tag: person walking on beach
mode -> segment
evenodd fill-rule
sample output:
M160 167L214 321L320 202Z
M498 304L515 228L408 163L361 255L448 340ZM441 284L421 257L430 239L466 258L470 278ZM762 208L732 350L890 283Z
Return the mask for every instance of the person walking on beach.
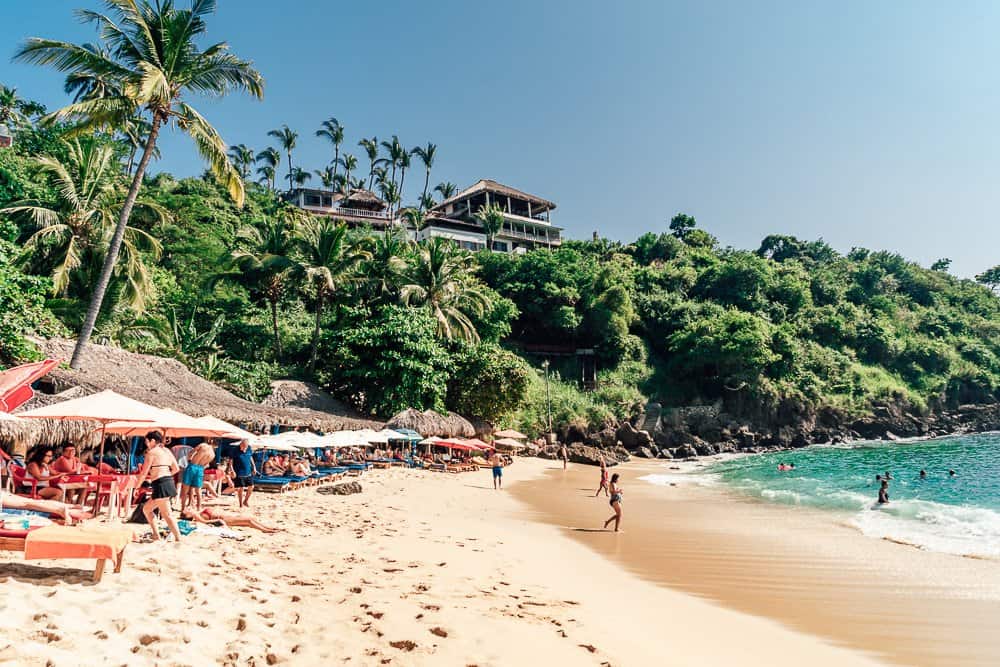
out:
M504 462L501 454L497 451L495 449L489 460L489 462L492 467L492 472L494 487L495 491L502 488L502 479Z
M178 494L174 481L174 476L180 469L172 453L163 446L163 434L158 431L151 431L145 436L146 450L143 464L138 474L139 485L148 478L151 482L152 492L151 499L144 503L142 510L145 517L152 530L153 541L160 540L155 513L158 509L161 518L166 522L175 540L179 543L181 536L177 524L170 510L170 500Z
M207 443L202 443L188 452L188 465L183 470L181 484L181 509L182 513L189 505L195 505L200 512L202 503L202 488L204 484L204 475L205 467L214 459L214 452L212 446Z
M601 470L600 485L596 492L594 497L598 497L603 489L607 497L609 495L608 482L608 471L603 454L600 458L600 466Z
M234 478L234 483L239 507L249 507L249 501L253 488L253 475L257 473L256 467L252 457L252 453L248 441L244 439L239 442L238 448L232 451L230 455Z
M568 463L568 450L565 444L562 444L560 454L563 461L564 470L567 469Z
M623 492L618 483L620 477L618 473L612 475L610 482L610 491L611 493L609 503L614 510L615 514L607 519L604 523L605 530L613 520L615 524L614 531L618 533L622 517L622 510L621 505Z

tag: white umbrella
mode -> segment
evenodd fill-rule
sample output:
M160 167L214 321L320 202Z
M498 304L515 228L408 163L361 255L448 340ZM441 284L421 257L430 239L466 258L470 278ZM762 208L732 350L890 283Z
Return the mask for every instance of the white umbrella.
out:
M132 436L143 435L152 430L159 430L174 437L217 437L223 435L233 428L227 424L208 425L200 422L194 418L179 412L169 409L161 409L162 416L151 423L119 422L108 423L105 427L105 432L126 436Z
M260 437L245 430L213 416L208 415L200 417L195 420L198 424L211 428L227 429L217 437L226 438L224 439L247 440L252 442Z

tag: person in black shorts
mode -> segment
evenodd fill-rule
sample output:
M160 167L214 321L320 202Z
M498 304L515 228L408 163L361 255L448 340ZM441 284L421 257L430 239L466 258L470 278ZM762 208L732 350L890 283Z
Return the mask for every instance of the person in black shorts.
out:
M181 536L175 520L170 510L170 499L178 495L173 476L179 472L179 466L171 451L164 446L162 433L158 431L151 431L144 437L147 448L144 461L138 475L140 484L147 479L151 481L152 496L143 506L143 512L151 528L154 541L160 540L155 513L159 510L160 517L165 520L176 541L180 541Z
M249 501L253 488L253 476L257 471L252 456L252 451L247 440L241 440L237 448L231 451L230 456L237 496L239 507L249 507Z

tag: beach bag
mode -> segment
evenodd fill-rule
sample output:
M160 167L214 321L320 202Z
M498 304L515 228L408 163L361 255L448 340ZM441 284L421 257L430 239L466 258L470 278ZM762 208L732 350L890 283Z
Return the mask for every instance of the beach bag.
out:
M149 524L143 512L143 510L146 500L144 499L137 503L134 508L133 512L127 523Z

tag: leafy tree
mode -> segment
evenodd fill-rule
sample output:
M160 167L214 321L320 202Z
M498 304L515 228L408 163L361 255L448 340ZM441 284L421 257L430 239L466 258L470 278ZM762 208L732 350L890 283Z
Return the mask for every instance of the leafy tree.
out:
M193 0L190 10L177 9L170 0L155 3L106 1L110 16L86 10L80 16L99 25L101 39L107 51L55 40L31 38L14 55L18 61L50 66L68 74L81 73L114 79L118 91L107 97L75 102L46 117L50 120L75 120L83 127L119 126L126 119L148 112L152 127L118 219L70 366L79 367L80 355L92 332L121 247L127 224L162 127L171 122L190 136L215 175L226 186L234 200L241 206L245 195L242 181L226 157L226 145L205 118L182 99L190 92L221 96L233 90L243 90L258 98L263 95L263 80L250 64L229 53L226 43L218 43L201 50L196 43L206 31L205 17L215 9L213 0Z
M976 281L986 286L995 291L1000 287L1000 265L997 265L981 273L976 276Z
M363 262L362 267L368 302L392 302L396 301L408 267L407 260L410 253L410 244L404 231L399 229L390 229L376 236L371 246L370 257Z
M670 221L669 228L675 237L683 240L696 226L696 222L693 216L682 213L677 213Z
M269 187L273 192L275 189L275 180L277 167L280 165L281 156L279 151L272 147L268 147L256 155L255 162L262 163L262 167L258 167L257 171L268 183Z
M349 154L339 157L339 164L345 169L344 177L345 189L350 190L352 185L351 178L351 173L357 169L358 163L357 158L353 155Z
M351 326L341 327L324 334L322 344L322 362L318 369L318 380L337 395L349 397L355 405L369 414L388 416L408 407L443 410L451 366L451 358L436 334L437 323L428 311L395 305L386 305L371 313L360 313L351 320Z
M461 414L472 416L494 422L519 410L526 399L531 370L525 361L516 355L493 344L461 345L453 357L454 369L449 379L447 399L449 408Z
M438 333L442 338L478 341L479 337L470 319L470 314L481 315L488 306L490 299L488 292L470 277L475 270L472 256L468 253L457 249L450 240L435 236L420 247L406 276L406 281L399 293L404 304L426 306L437 322Z
M364 138L359 141L358 145L364 149L370 162L370 167L368 184L367 188L370 190L374 187L375 169L378 158L379 144L377 137L374 136L369 139Z
M445 200L453 196L457 192L457 188L452 182L443 182L434 187L434 191L439 193L444 201Z
M15 362L35 360L42 356L25 337L29 335L65 335L65 330L52 314L44 308L45 295L51 288L49 279L25 275L13 264L19 250L16 246L4 240L0 240L0 310L5 314L0 320L0 361Z
M934 271L947 272L952 264L952 260L948 258L940 258L931 264L930 270Z
M245 182L248 179L252 168L255 162L255 155L253 150L244 144L240 144L229 147L229 157Z

